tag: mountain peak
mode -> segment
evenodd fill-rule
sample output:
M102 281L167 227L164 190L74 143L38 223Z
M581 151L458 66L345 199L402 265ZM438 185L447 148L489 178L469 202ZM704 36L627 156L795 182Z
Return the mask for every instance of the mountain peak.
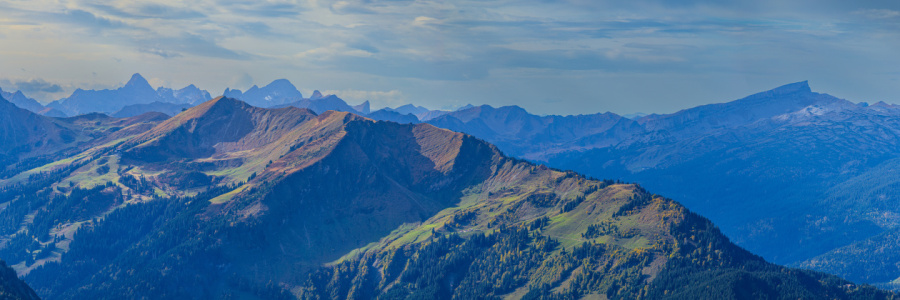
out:
M314 90L314 91L310 97L310 100L314 100L318 99L323 98L323 94L318 90Z
M457 109L456 110L456 111L460 111L470 109L476 107L470 103L471 104L468 104L464 106Z
M807 81L800 81L802 82L797 82L789 84L784 85L771 90L772 93L778 94L803 93L811 93L811 89Z
M135 73L126 84L126 88L128 86L145 86L150 87L150 85L148 81L138 73Z
M223 91L223 96L227 97L236 98L240 98L243 94L241 90L235 89L226 88L224 92Z
M234 115L236 111L244 109L250 106L244 102L236 99L224 96L220 96L215 98L202 103L202 104L192 107L174 117L168 121L160 124L160 128L153 130L157 131L161 130L165 131L181 125L188 120L200 118L204 116L215 115L221 116Z
M210 106L225 105L240 105L244 103L243 101L230 97L224 96L220 96L213 99L207 101L206 103L209 103Z
M284 89L292 91L296 91L296 88L289 80L285 79L276 79L264 87L265 88L269 88Z
M354 109L363 114L367 114L371 113L370 102L367 100L362 103L353 107Z

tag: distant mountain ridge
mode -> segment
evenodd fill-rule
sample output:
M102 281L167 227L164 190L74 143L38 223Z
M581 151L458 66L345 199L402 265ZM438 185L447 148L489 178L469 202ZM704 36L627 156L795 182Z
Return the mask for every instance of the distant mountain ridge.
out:
M854 243L853 253L882 253L885 260L900 254L900 247L885 244L876 235L896 230L900 224L894 216L900 215L900 209L884 203L894 203L897 189L893 174L894 159L900 155L900 109L887 103L857 104L825 94L815 93L805 80L725 103L705 105L669 114L626 119L614 114L538 117L516 107L478 107L451 113L429 121L433 125L471 134L496 144L502 151L516 156L545 162L554 167L574 170L595 176L610 176L640 183L663 194L670 195L713 220L737 243L776 262L810 267L873 283L891 281L900 277L896 269L888 266L853 264L849 255L827 254L831 251L848 252L844 247ZM881 184L865 184L866 180L875 180ZM852 267L838 267L834 264L852 264ZM871 237L881 242L863 242ZM865 274L874 272L881 275L874 277ZM880 249L859 249L866 246Z
M35 113L39 112L45 108L37 101L31 98L26 97L21 91L17 91L13 93L1 90L0 88L0 97L1 97L21 108L27 109Z
M140 74L135 73L124 86L116 89L94 90L88 90L78 89L68 97L52 102L46 106L63 112L68 115L72 116L94 112L113 114L129 105L148 104L156 102L183 104L197 104L210 99L209 93L191 85L179 90L174 90L161 87L155 90Z
M512 155L532 159L542 159L548 154L575 149L585 149L603 147L618 144L620 138L634 136L641 131L639 123L612 113L571 116L535 116L517 106L510 106L495 108L485 105L447 113L427 122L432 125L466 133L491 141Z
M251 105L259 107L270 107L287 104L293 102L299 101L303 98L301 93L295 86L285 79L278 79L261 88L255 85L245 92L235 89L227 89L222 93L226 97L240 99Z
M41 115L52 117L66 117L67 115L60 111L52 108L46 107L34 99L26 96L20 90L13 93L1 90L0 88L0 96L6 100L19 107Z
M143 76L136 72L123 87L112 90L89 90L77 89L71 96L51 102L45 107L33 99L25 97L21 92L11 93L0 90L0 95L19 106L40 114L55 117L62 117L93 113L102 113L119 117L128 117L150 112L161 112L172 116L180 111L211 99L210 93L191 84L178 90L160 86L154 90ZM335 95L324 95L316 89L309 98L304 98L301 92L287 79L277 79L262 87L255 85L245 92L237 89L226 88L222 95L226 97L242 100L254 106L266 108L292 106L302 108L309 108L319 113L331 110L350 112L364 116L373 113L369 101L365 101L359 105L351 106ZM398 116L409 114L416 116L416 120L404 119L405 122L415 122L426 121L449 112L440 110L429 110L423 107L408 104L395 109L387 108L383 110L401 112ZM388 117L394 115L380 113L375 116Z
M200 89L194 85L192 83L186 87L179 90L174 90L169 88L161 87L157 88L157 93L164 99L172 99L170 103L181 104L196 105L211 99L209 92Z

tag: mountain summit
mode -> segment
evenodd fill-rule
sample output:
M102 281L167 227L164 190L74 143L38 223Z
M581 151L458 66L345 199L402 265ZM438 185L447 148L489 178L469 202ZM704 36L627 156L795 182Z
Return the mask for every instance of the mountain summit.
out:
M149 83L143 76L136 72L125 85L124 88L134 90L143 90L152 89Z
M266 108L285 104L298 101L303 99L301 92L287 79L278 79L261 88L255 85L245 92L234 89L226 89L223 93L224 96L242 100L254 106Z
M784 85L771 90L770 92L777 95L781 95L793 93L811 93L812 91L807 81L802 81L798 82Z
M318 90L314 90L314 91L310 97L309 99L311 100L315 100L320 99L324 97L322 93Z
M844 100L826 94L812 93L807 81L803 81L782 86L768 91L755 94L731 102L705 105L683 110L672 114L662 115L648 115L637 120L650 131L665 130L670 134L686 137L699 135L712 130L716 130L739 127L761 120L796 111L812 105L831 105L837 103L850 103Z

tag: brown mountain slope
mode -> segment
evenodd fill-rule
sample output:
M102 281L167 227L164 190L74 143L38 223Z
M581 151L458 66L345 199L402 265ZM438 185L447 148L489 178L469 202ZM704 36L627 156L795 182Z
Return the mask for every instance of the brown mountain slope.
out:
M51 118L41 116L24 109L19 108L4 99L0 98L0 157L25 157L46 154L69 146L77 140L78 133L64 126Z
M125 153L126 157L146 161L161 161L171 158L197 158L208 157L217 152L226 152L256 149L283 136L286 130L293 129L299 124L316 115L312 111L290 108L270 110L253 107L234 99L219 97L181 113L130 141L128 147L137 144Z

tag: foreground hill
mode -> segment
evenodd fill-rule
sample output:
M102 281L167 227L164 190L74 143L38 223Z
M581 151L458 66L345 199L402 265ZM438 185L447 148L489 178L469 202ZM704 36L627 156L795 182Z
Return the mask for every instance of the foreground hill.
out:
M591 179L504 156L497 148L477 138L424 124L401 124L375 121L344 112L329 111L319 114L300 108L261 109L233 99L219 97L170 118L117 119L97 116L95 125L129 121L143 130L117 130L121 135L79 146L80 154L49 163L4 182L1 200L8 205L0 214L5 242L0 252L45 299L181 298L314 299L486 298L506 296L532 298L738 298L896 298L894 294L855 284L830 275L775 266L731 243L712 224L673 201L647 192L636 185Z

